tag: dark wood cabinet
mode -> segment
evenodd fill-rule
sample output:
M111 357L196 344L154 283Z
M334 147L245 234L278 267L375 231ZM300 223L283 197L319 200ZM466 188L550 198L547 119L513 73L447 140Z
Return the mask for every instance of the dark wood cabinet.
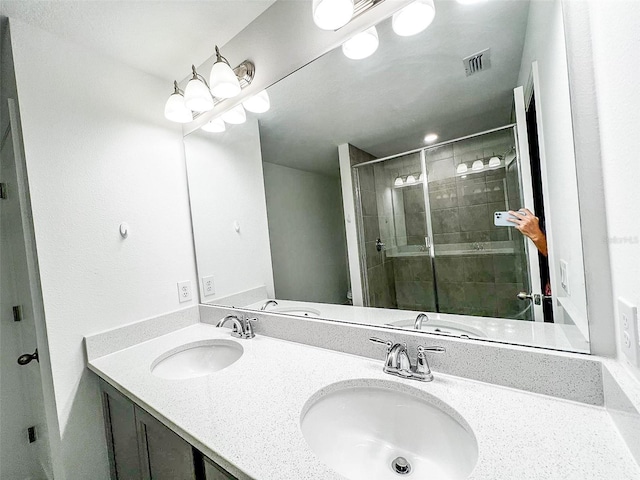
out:
M154 417L134 403L107 383L101 380L102 400L112 480L238 480L200 452Z

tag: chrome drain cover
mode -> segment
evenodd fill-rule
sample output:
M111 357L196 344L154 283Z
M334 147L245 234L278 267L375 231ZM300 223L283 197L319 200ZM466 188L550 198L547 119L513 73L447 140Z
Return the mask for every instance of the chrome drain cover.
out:
M403 457L398 457L393 460L391 465L394 472L401 475L405 475L411 473L411 466L409 462Z

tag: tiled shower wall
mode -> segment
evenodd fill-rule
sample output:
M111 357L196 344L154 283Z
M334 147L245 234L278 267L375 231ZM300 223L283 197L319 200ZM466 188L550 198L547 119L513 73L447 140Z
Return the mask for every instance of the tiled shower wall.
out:
M376 248L376 240L379 239L387 245L391 245L393 241L391 228L383 228L393 220L386 219L385 211L389 209L384 206L385 191L382 183L377 186L374 165L357 168L359 193L361 212L358 219L360 223L360 231L364 241L365 259L361 267L367 271L368 290L365 295L368 299L368 306L383 308L398 308L396 298L393 264L392 259L387 258L384 251L378 252ZM351 165L362 163L374 159L372 155L349 144L349 152Z

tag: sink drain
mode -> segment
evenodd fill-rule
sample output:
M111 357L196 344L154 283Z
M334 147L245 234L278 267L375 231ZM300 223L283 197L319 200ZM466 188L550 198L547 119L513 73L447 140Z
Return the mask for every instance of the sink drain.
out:
M391 465L393 470L398 474L403 475L409 474L411 471L411 466L409 462L403 457L398 457L393 460Z

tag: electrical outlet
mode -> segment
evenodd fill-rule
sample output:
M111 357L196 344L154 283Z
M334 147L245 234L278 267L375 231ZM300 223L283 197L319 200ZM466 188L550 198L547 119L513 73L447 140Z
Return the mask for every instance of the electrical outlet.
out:
M560 260L559 265L560 265L560 269L561 285L567 294L570 294L569 287L568 264L565 260Z
M186 302L192 300L192 289L190 281L184 281L177 284L178 285L179 301L181 303Z
M215 294L215 290L214 277L212 276L208 276L206 277L202 277L202 283L203 295L206 296L210 296Z
M639 331L640 327L638 323L637 307L619 297L618 302L619 322L622 350L624 354L633 365L640 366L640 344Z

